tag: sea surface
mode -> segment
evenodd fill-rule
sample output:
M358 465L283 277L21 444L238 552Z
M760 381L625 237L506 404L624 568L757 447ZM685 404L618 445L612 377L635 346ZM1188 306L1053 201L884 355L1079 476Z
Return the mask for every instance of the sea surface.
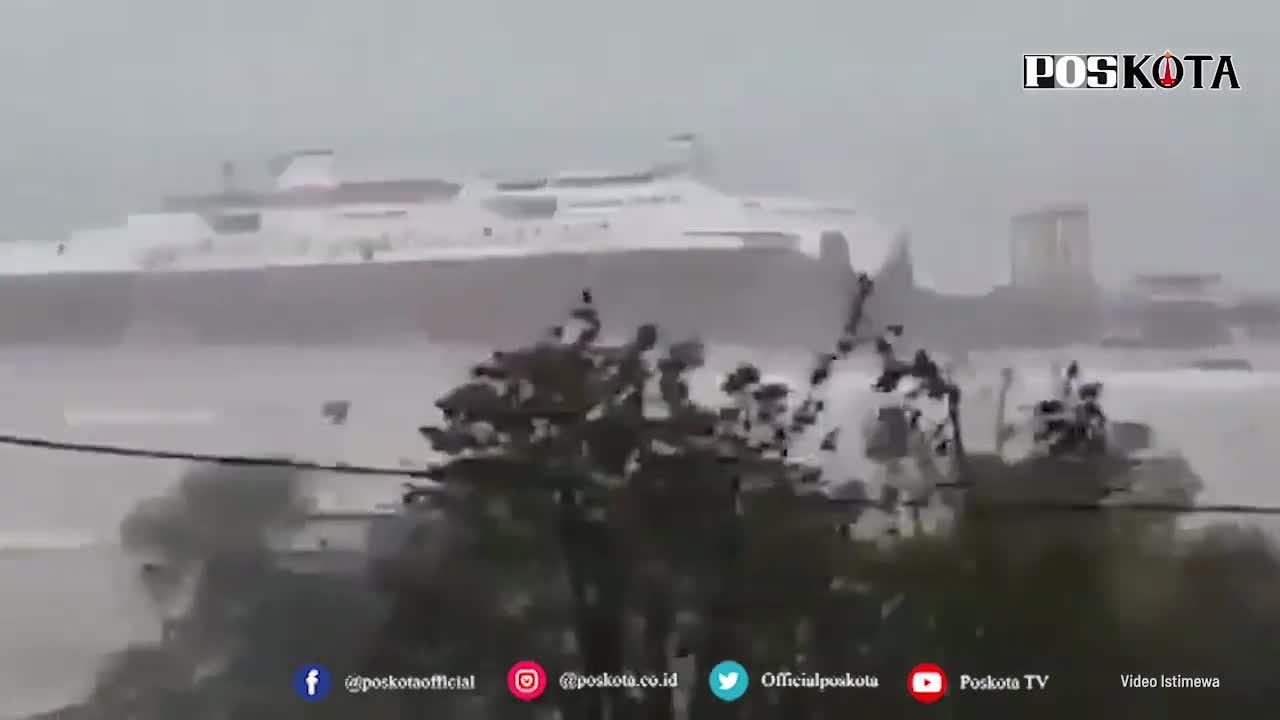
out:
M282 348L84 352L33 350L0 352L0 434L38 435L58 439L205 452L288 454L308 459L394 466L428 461L430 453L415 428L435 419L433 400L464 377L468 363L481 359L489 349L423 345L375 350L306 350ZM155 615L135 583L137 564L117 546L119 520L140 500L166 492L184 470L177 462L84 455L16 447L0 447L0 588L0 718L16 717L79 699L89 689L103 655L159 635ZM1215 353L1248 357L1255 372L1201 372L1183 367L1195 356L1182 353L1106 353L1084 349L1046 353L992 353L968 358L966 414L972 445L990 444L999 367L1016 367L1013 403L1028 402L1050 385L1051 367L1078 357L1087 375L1106 383L1105 404L1112 417L1152 423L1160 446L1180 451L1207 483L1201 501L1280 505L1280 486L1272 473L1275 431L1280 415L1280 347L1239 347ZM860 360L838 373L828 391L828 424L857 425L874 406L868 386L875 369ZM397 499L397 478L317 478L315 492L331 505L365 508ZM874 471L861 461L857 441L845 442L832 472L860 478ZM804 378L805 359L752 355L770 371L794 379ZM346 425L331 425L320 412L323 402L344 399L353 403ZM711 354L713 366L724 367L747 354L719 348ZM705 373L694 392L704 396L715 383L714 373Z

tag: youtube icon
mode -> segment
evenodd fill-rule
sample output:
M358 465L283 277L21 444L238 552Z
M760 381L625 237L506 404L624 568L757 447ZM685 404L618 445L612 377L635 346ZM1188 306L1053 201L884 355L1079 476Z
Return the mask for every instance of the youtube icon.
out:
M939 666L934 664L924 663L916 666L908 675L907 684L910 694L918 701L926 704L935 702L944 696L947 683L945 674Z

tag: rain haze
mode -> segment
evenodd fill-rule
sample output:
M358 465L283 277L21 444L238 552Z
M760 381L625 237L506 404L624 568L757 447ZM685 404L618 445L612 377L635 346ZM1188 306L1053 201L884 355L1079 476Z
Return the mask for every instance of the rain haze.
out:
M1221 273L1233 287L1279 294L1272 194L1280 187L1274 134L1280 115L1269 95L1280 65L1266 31L1280 14L1257 3L1011 2L909 4L848 2L488 0L446 4L406 1L0 0L0 240L60 240L76 229L116 224L129 213L157 209L165 196L217 192L221 163L234 162L244 186L270 187L269 159L303 148L332 148L344 178L535 176L563 171L647 168L672 133L696 132L714 155L710 180L733 193L814 197L842 203L909 235L916 282L942 292L976 294L1010 282L1010 216L1057 203L1088 204L1094 273L1102 284L1118 288L1140 273ZM169 352L0 349L0 433L213 453L280 455L384 466L420 464L433 455L417 428L436 419L433 404L491 347L447 347L423 340L403 346L190 348ZM0 447L5 503L0 506L0 583L23 590L0 600L0 720L78 702L103 687L102 659L129 646L159 645L163 626L138 581L139 560L120 549L121 522L144 500L167 494L188 469L176 463ZM967 411L995 414L1001 367L1017 368L1013 403L1027 407L1050 389L1049 366L1079 357L1090 376L1106 383L1109 415L1153 425L1162 449L1184 457L1205 486L1200 502L1278 504L1268 431L1280 411L1280 355L1275 344L1232 342L1215 359L1246 357L1252 371L1214 375L1191 370L1182 351L1138 353L1093 347L980 351L964 357ZM1231 54L1240 90L1036 91L1021 88L1022 53L1164 53ZM865 421L878 369L865 357L836 377L828 427ZM336 504L399 502L400 478L316 484ZM833 462L839 473L873 474L863 446L851 442ZM980 419L969 440L979 452L997 445L1001 430ZM350 400L351 418L337 427L320 413L324 402ZM809 369L789 356L775 363L788 378L804 378ZM716 381L702 378L693 395L714 397ZM773 354L742 351L768 365ZM149 424L128 414L169 418Z
M628 166L648 161L658 139L672 132L699 131L715 150L720 182L739 188L816 192L855 199L860 208L909 228L922 271L942 287L978 290L1005 279L1008 215L1047 202L1089 202L1100 270L1118 281L1137 271L1183 271L1211 262L1244 286L1273 286L1270 188L1278 186L1269 136L1277 113L1267 91L1280 62L1265 44L1266 9L1243 3L984 2L972 7L847 3L703 3L481 2L444 6L409 2L96 2L8 0L0 8L0 83L9 98L0 126L1 212L7 235L46 234L156 203L162 194L209 189L222 159L240 160L248 173L273 153L316 145L336 148L349 174L440 174ZM1243 89L1236 92L1024 93L1018 80L1022 52L1164 52L1232 54Z

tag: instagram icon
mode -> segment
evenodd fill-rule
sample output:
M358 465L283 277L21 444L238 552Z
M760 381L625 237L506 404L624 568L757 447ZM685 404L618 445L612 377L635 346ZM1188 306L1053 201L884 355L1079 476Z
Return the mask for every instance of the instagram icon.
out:
M538 663L527 660L518 662L511 667L508 673L508 687L512 694L517 698L524 701L530 701L538 697L544 692L546 684L546 673Z

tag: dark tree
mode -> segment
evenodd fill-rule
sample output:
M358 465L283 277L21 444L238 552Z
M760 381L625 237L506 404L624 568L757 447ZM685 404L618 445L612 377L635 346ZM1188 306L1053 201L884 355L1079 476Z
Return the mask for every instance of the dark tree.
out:
M1020 718L1261 716L1280 628L1280 568L1267 538L1227 527L1194 536L1170 520L1109 507L1139 490L1192 500L1197 488L1177 462L1132 460L1140 431L1121 444L1100 403L1101 390L1070 371L1068 388L1032 420L1044 453L1017 463L964 446L961 390L927 350L899 359L900 326L864 336L861 310L873 287L860 277L845 330L800 390L770 380L745 361L723 378L720 402L698 402L690 392L691 376L704 366L703 346L641 326L624 344L608 345L589 291L568 323L534 346L495 353L436 404L444 422L420 430L444 460L432 470L433 482L406 488L404 513L385 528L391 551L372 558L369 573L299 573L272 544L305 521L294 474L191 472L173 495L143 504L122 529L128 545L146 553L141 577L170 619L164 642L127 649L104 665L99 685L84 706L63 717L105 718L416 717L528 718L558 709L566 719L769 718L901 717L925 711L961 718ZM795 456L796 440L819 425L837 362L870 343L883 364L876 386L884 399L868 454L904 473L923 473L925 491L918 497L871 497L864 486L827 476ZM291 671L310 660L342 675L476 673L480 682L475 694L391 693L335 697L304 706L287 689ZM1049 691L1006 695L954 691L937 706L922 709L905 692L906 671L922 660L940 663L958 682L958 675L1049 673ZM864 515L933 503L935 494L955 513L950 531L854 541L847 529ZM554 686L559 671L586 673L679 673L679 689L563 691ZM879 689L764 689L759 672L877 675ZM1218 691L1120 691L1120 673L1208 674L1221 678ZM535 658L551 673L553 687L531 707L512 698L502 684L508 666ZM724 658L740 661L752 675L752 688L736 703L720 703L705 688L710 668ZM920 409L926 401L945 405L945 420L931 426ZM821 439L824 452L838 446L838 428Z

